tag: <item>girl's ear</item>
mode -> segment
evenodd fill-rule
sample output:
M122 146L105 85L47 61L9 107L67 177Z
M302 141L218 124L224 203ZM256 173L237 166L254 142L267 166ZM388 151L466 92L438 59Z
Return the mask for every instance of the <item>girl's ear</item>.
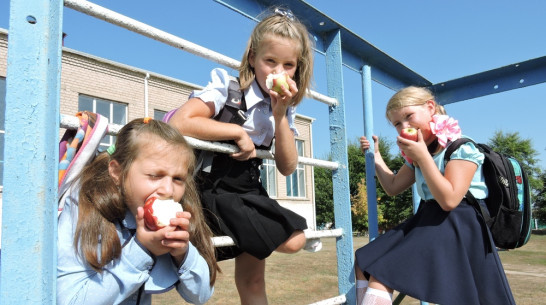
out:
M109 163L108 168L109 173L115 182L116 186L119 186L122 172L120 164L115 160L111 160Z
M253 68L254 70L255 60L255 55L253 50L251 50L253 49L249 50L248 57L248 61L252 69Z
M435 114L436 114L436 103L435 101L431 99L426 102L427 110L428 108L431 114L431 116Z

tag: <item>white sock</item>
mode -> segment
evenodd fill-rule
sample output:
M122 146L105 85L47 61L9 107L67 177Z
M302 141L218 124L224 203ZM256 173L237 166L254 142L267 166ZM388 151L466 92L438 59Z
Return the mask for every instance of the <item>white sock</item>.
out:
M372 288L367 288L362 305L392 305L392 293L385 291Z
M361 305L362 302L369 282L366 280L357 280L356 282L357 300L357 305Z

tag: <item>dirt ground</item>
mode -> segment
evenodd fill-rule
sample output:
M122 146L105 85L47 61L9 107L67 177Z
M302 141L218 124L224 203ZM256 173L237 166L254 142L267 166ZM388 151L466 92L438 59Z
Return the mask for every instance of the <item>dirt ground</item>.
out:
M323 249L315 254L304 251L290 255L275 253L267 259L266 274L266 281L269 304L309 304L337 296L337 273L335 239L331 238L323 238ZM541 304L546 305L546 235L532 235L530 241L522 247L514 250L498 252L502 261L517 305L534 305ZM208 304L224 305L239 304L238 296L233 279L234 260L221 262L222 273L219 277L215 286L215 292ZM186 304L173 290L165 294L154 296L152 304L156 305L179 304ZM367 237L355 237L353 241L355 248L360 247L368 242ZM420 305L419 301L406 296L401 303L405 305Z

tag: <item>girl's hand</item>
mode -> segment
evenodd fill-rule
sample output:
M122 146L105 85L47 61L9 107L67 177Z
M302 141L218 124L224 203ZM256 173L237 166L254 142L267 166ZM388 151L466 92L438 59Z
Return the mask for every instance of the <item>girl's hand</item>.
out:
M284 93L280 94L273 90L269 90L269 94L271 98L271 103L274 119L281 118L286 115L287 108L291 105L292 97L297 94L298 90L296 82L289 77L287 78L288 88L283 86L283 92Z
M235 144L236 143L240 150L241 151L231 154L231 157L239 161L244 161L256 157L256 153L255 146L252 140L244 129L241 126L241 130L242 132L240 138L236 139L235 140Z
M360 139L360 147L362 152L364 153L368 150L371 145L370 141L364 136L363 135ZM374 153L379 153L379 141L377 136L373 135L372 138L375 144L374 149Z
M422 132L418 129L417 133L418 137L417 141L406 139L400 136L397 137L397 144L407 157L414 161L414 165L417 165L423 156L429 155L427 146L423 138Z
M168 226L160 230L156 231L152 231L147 228L144 221L144 211L143 207L138 207L136 217L135 217L137 226L136 231L136 237L142 246L152 253L156 257L164 254L169 252L171 250L162 244L162 241L165 237L165 231L174 231L175 227Z
M190 223L191 213L187 212L177 212L176 217L170 220L170 227L174 227L176 229L173 231L167 231L165 234L165 238L162 242L163 245L171 249L169 252L173 258L178 268L181 265L186 255L188 248L190 236L189 229L190 231Z
M152 231L147 228L144 221L144 209L140 206L137 211L136 220L137 228L136 233L136 237L142 246L152 253L155 257L168 253L172 255L176 262L180 264L185 256L188 247L189 237L189 220L192 215L188 212L177 212L176 218L171 219L171 224L157 231Z

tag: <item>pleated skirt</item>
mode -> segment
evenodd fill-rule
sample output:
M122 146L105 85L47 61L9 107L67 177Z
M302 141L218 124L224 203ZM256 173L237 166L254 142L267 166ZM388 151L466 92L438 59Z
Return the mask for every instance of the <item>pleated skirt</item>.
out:
M294 212L281 206L277 201L270 198L260 182L260 175L259 166L262 160L256 159L241 162L233 159L226 155L219 155L214 158L212 170L209 174L200 174L199 184L202 198L201 198L207 222L215 236L229 236L235 241L235 246L216 248L217 260L224 260L233 258L244 252L248 253L259 259L265 259L279 246L283 243L297 230L303 230L307 228L306 220Z

